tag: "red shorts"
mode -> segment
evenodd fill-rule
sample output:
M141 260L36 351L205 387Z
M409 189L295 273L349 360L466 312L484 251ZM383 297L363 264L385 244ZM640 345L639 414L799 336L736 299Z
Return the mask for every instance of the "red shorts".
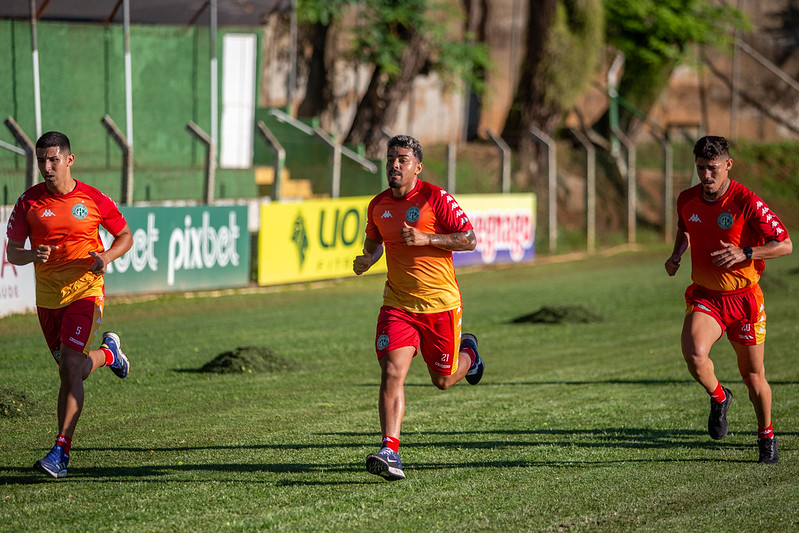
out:
M757 285L735 291L725 292L714 291L692 284L686 289L685 296L687 308L685 313L698 312L705 313L716 320L724 333L726 329L728 340L747 346L757 345L764 342L766 334L766 317L763 294L761 288Z
M96 338L102 317L104 300L102 296L81 299L71 303L64 307L55 309L37 307L39 322L49 348L54 358L58 361L61 347L66 346L81 353L88 354Z
M414 358L420 347L424 359L429 368L442 375L452 375L457 371L462 321L462 307L455 310L433 313L413 313L397 307L382 306L378 318L375 344L378 361L388 352L404 347L412 346L418 350L414 352Z

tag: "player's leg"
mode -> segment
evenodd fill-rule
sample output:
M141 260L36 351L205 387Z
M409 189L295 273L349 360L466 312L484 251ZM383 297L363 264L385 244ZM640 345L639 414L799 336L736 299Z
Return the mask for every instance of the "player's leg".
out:
M732 394L730 390L722 386L716 377L713 363L709 356L711 347L720 337L723 331L719 321L714 317L706 313L694 311L686 313L681 340L682 351L689 371L696 381L703 386L710 397L710 412L708 418L708 433L714 439L720 439L726 436L729 430L729 425L726 418L727 411L732 402Z
M406 311L396 308L383 306L378 318L375 346L381 369L381 383L379 393L378 405L382 436L382 448L376 453L369 454L366 459L366 467L369 472L391 481L405 478L398 452L401 425L405 409L404 382L413 359L416 354L419 340L418 333Z
M739 371L748 389L750 400L754 407L759 428L772 426L771 415L772 391L766 379L764 361L765 345L761 343L753 346L747 346L734 342L730 342L736 351Z
M714 317L702 312L690 312L685 315L681 338L682 353L689 371L693 378L705 388L709 395L719 385L715 375L713 363L709 356L711 347L722 336L722 328Z
M771 417L772 395L771 387L765 377L764 356L765 351L763 343L748 346L734 342L730 342L736 351L739 371L748 389L749 397L753 405L758 424L758 432L759 462L769 464L778 463L778 445Z
M461 335L462 313L462 307L454 310L442 312L416 315L417 325L421 332L421 350L428 368L432 383L441 390L445 390L460 381L472 370L475 378L473 384L477 383L482 374L482 362L477 354L477 347L476 338L470 334ZM480 376L476 376L476 366L475 361L480 363Z
M403 347L387 353L380 359L381 373L381 382L379 396L379 410L382 435L399 438L401 428L401 424L405 409L404 382L410 367L415 351L415 347Z
M380 358L381 374L381 382L379 394L379 414L383 439L383 447L376 453L369 454L366 459L366 467L369 472L380 476L390 481L405 479L398 451L401 425L405 409L404 382L416 351L414 346L404 346L386 353Z

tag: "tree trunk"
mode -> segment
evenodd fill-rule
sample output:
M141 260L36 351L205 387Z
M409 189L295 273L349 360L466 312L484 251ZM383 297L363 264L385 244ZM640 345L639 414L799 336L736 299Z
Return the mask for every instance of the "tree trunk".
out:
M395 125L399 107L408 95L412 87L414 79L422 72L429 58L430 48L425 39L415 31L409 29L408 43L401 57L401 73L396 77L389 76L379 68L374 69L370 83L358 107L350 130L345 142L349 144L364 143L367 157L378 158L384 155L385 146L383 130Z
M329 82L325 60L325 53L329 26L317 23L310 28L306 37L312 53L308 66L309 69L305 96L299 106L297 112L299 117L317 117L325 110L330 98Z

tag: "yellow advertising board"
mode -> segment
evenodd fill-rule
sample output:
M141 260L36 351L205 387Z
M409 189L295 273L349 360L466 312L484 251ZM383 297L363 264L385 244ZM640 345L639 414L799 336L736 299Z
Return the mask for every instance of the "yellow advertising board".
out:
M269 285L353 276L352 265L353 259L362 252L365 233L367 207L372 197L350 197L341 199L312 200L294 203L275 203L262 205L261 211L258 247L258 285ZM382 257L368 272L375 273L386 271L385 261Z
M353 276L352 267L353 259L362 252L368 205L372 197L353 197L335 200L314 200L295 203L262 204L258 248L258 284L269 285ZM458 202L473 224L477 238L477 248L470 252L456 252L452 258L456 266L518 262L531 260L534 256L535 218L536 200L534 194L496 194L492 195L464 195L458 198ZM386 272L385 258L381 258L367 273L372 274Z

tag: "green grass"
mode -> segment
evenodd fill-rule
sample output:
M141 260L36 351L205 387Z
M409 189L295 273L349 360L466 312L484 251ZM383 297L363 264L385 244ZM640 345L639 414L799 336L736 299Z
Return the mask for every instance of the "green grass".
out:
M119 331L132 363L131 375L122 382L103 368L86 380L87 400L75 437L68 478L55 481L33 471L30 466L52 446L58 373L46 350L34 314L0 318L0 392L17 391L30 403L19 416L0 416L0 531L502 531L787 531L799 528L799 368L795 362L799 307L799 254L769 262L764 280L768 313L767 367L774 394L774 425L781 444L779 465L756 464L755 418L726 339L712 350L718 376L736 395L729 416L732 434L718 442L706 435L708 396L691 379L680 356L679 342L687 269L668 279L662 265L670 248L659 247L574 261L460 272L465 330L476 332L487 367L483 381L476 388L463 383L443 392L432 387L421 359L415 361L408 379L401 451L407 480L391 484L365 472L363 458L380 444L377 404L379 369L373 351L374 325L382 291L382 275L292 287L128 301L110 299L103 326ZM219 354L246 345L265 347L296 363L296 369L280 373L208 374L195 371ZM595 310L604 320L586 324L511 324L513 319L547 306L577 305Z

